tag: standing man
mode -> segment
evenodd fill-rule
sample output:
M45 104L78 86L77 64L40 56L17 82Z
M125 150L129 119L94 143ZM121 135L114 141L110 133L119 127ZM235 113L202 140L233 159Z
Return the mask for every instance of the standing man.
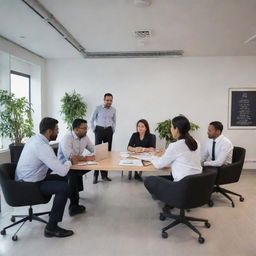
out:
M75 119L72 124L72 131L68 132L59 143L58 155L58 159L63 163L69 160L74 156L80 161L94 161L96 156L83 156L84 151L86 148L89 152L94 153L95 147L90 140L87 135L87 121L83 119ZM79 205L79 191L83 191L83 184L82 175L88 171L73 170L75 171L69 173L68 182L69 180L70 196L70 200L69 213L71 217L77 214L85 212L86 208L82 205Z
M113 101L113 97L111 93L106 93L104 96L104 104L102 105L97 106L91 118L91 127L95 134L95 144L97 145L102 143L108 142L108 150L111 151L113 133L115 132L116 122L116 110L115 108L111 106ZM106 171L101 171L101 175L103 180L106 181L111 181L111 180L108 176L108 172ZM93 184L96 184L98 180L99 171L95 171L94 173L94 177Z
M223 127L222 123L218 121L214 121L209 124L208 129L208 136L209 140L208 142L205 150L202 157L202 165L205 166L212 166L219 167L223 165L231 164L232 162L233 146L230 140L223 135L222 136Z
M77 161L75 157L71 158L70 161L65 161L63 164L59 162L53 150L49 144L49 141L56 140L58 133L58 120L48 117L46 117L41 120L39 128L40 128L40 134L33 136L25 145L17 165L15 179L19 181L32 182L37 183L42 194L46 196L51 196L55 194L52 207L50 214L49 219L44 231L44 235L47 237L65 237L73 235L73 231L64 229L58 226L58 222L62 221L64 211L69 192L68 185L66 181L66 177L71 165L71 161L74 165ZM47 175L48 169L52 169L52 174Z

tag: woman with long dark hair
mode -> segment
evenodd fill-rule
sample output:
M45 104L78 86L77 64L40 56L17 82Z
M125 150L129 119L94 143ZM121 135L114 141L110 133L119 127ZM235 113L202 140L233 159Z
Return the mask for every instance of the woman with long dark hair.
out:
M178 181L185 177L189 175L201 173L202 169L200 161L200 154L199 145L197 141L189 134L190 127L190 123L188 119L184 116L176 116L172 121L171 132L173 137L176 141L172 143L171 142L162 157L153 157L151 162L156 168L171 167L171 176L165 176L167 177L159 176L161 177L152 176L148 177L144 182L145 186L150 193L156 198L164 202L164 198L168 190L168 183Z
M151 152L155 150L156 144L156 139L155 135L151 134L150 131L148 122L144 119L140 119L137 123L136 126L137 132L133 133L130 139L127 149L132 152L138 153L147 152ZM140 181L143 181L141 177L142 172L136 172L135 170L135 173L134 178Z

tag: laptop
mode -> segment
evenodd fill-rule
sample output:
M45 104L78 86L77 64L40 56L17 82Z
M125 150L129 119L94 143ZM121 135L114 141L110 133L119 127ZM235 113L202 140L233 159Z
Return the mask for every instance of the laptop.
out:
M97 162L105 159L108 158L108 143L105 143L97 145L95 147L95 161Z

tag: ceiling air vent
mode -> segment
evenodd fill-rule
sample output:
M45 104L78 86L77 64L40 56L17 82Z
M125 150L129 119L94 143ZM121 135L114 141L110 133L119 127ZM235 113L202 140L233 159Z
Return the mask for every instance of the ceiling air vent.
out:
M134 35L136 39L141 40L143 40L151 37L151 30L137 30L139 31L134 31Z

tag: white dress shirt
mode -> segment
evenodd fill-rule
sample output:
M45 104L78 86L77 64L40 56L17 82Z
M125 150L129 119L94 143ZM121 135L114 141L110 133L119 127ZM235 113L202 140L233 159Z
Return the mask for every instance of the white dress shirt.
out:
M212 160L212 151L213 139L209 139L206 147L203 153L202 157L203 165L206 166L214 166L218 167L223 165L232 164L233 146L229 139L222 135L221 135L215 139L216 144L215 145L215 160Z
M83 153L85 149L86 149L92 153L95 149L95 147L92 143L87 135L81 138L79 138L73 131L68 133L67 133L60 142L59 144L58 153L58 159L63 163L68 160L70 160L72 156L76 155L77 156L83 156Z
M202 169L200 161L200 149L199 144L197 141L198 146L197 150L193 151L191 151L185 143L185 139L182 139L170 144L169 145L164 154L162 157L153 157L152 161L151 161L154 166L159 169L164 167L171 166L171 172L174 179L174 181L178 181L185 177L186 176L201 173Z
M111 126L113 131L114 132L115 132L116 122L116 110L115 108L111 106L108 108L103 105L98 105L100 106L97 106L92 115L90 123L91 123L91 128L94 132L95 131L96 125L106 128Z
M30 138L25 145L20 157L16 170L15 177L16 180L21 180L29 182L37 182L45 179L48 169L51 169L55 173L61 176L66 176L71 166L71 162L67 161L63 164L58 160L53 150L49 144L48 140L43 134L39 134Z

